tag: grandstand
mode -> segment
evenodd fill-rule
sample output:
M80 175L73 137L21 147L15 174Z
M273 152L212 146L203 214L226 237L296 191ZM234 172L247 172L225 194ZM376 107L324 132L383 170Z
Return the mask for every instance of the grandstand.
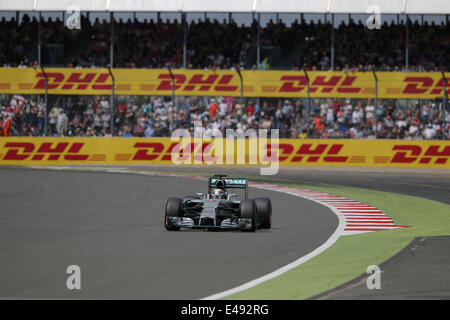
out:
M308 137L312 138L393 139L450 139L450 116L447 93L450 50L449 3L445 1L426 2L417 0L361 1L356 5L350 1L276 1L253 0L227 1L226 5L207 1L67 1L33 0L7 1L0 3L0 59L2 79L0 90L2 134L17 136L118 136L156 137L167 136L176 128L192 128L192 122L199 119L208 130L222 132L228 128L272 128L280 130L280 137L289 138ZM228 84L236 85L235 91L188 89L188 84L181 88L173 74L181 74L191 80L189 70L204 74L196 86L212 74L233 76ZM86 70L101 70L91 77L107 87L98 95L91 85L74 87L73 81L54 89L50 75L71 73L69 81L76 70L84 70L78 80L86 78ZM298 90L283 93L283 77L298 79ZM69 28L68 19L75 13L74 8L80 12L80 28ZM168 76L171 88L157 92L157 80ZM144 72L142 82L136 85L131 82L135 71ZM17 69L17 80L8 84L4 76ZM378 22L374 6L380 10L380 25L369 29L368 23ZM279 77L278 82L269 82L272 76ZM339 89L338 85L350 87Z

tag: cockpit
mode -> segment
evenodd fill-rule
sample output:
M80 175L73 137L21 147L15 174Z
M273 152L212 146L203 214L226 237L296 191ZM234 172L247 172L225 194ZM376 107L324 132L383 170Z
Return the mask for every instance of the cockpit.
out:
M219 189L214 189L214 190L211 196L212 199L226 199L227 197L227 196L226 192L222 189L218 188Z

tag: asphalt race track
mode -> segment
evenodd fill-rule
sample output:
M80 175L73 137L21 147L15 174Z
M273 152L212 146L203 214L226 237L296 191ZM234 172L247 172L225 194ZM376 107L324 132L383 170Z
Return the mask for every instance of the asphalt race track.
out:
M181 196L205 190L205 182L196 179L90 172L39 170L15 168L1 168L0 173L3 182L0 186L0 298L47 298L198 299L229 289L270 272L310 252L322 244L334 231L338 222L336 216L324 206L290 195L249 188L250 197L271 196L274 209L274 228L253 233L192 231L168 232L162 227L162 215L165 202L168 196ZM376 295L368 295L364 287L364 278L359 278L313 298L320 299L379 299L448 297L450 259L444 254L448 249L448 241L444 238L433 240L417 240L383 265L387 287ZM280 168L280 173L269 178L273 181L341 185L400 193L449 203L450 177L447 171L414 172L341 169ZM237 176L258 175L258 169L250 168L235 169L164 167L147 166L139 169L185 172L224 173ZM66 287L68 265L79 265L82 273L82 289L70 291ZM436 274L435 281L422 271L430 265ZM419 280L414 283L407 281L412 275ZM412 260L410 250L419 253Z
M193 231L168 232L163 227L163 209L168 196L181 196L206 190L205 182L193 179L104 173L19 169L0 169L2 181L0 189L0 298L44 298L157 299L198 299L231 288L268 273L312 251L325 242L337 227L338 219L328 208L313 202L289 195L249 188L249 197L269 196L273 203L273 229L249 233L238 231L227 232ZM81 290L68 290L65 282L70 275L65 272L69 265L78 265L81 269Z

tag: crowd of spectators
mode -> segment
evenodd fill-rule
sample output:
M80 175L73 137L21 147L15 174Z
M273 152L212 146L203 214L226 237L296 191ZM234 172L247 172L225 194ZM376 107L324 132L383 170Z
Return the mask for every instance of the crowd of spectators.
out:
M387 102L380 100L376 106L371 99L353 101L349 99L343 100L329 99L313 100L307 107L307 101L300 100L260 100L260 105L254 100L241 101L233 97L199 98L190 97L176 101L175 105L162 97L119 97L111 120L111 108L109 99L103 96L90 98L80 97L76 101L70 97L49 106L45 122L46 107L43 98L30 99L15 95L9 103L1 105L0 121L2 135L23 136L78 136L165 137L171 136L174 129L187 129L194 135L194 122L199 120L206 135L226 134L226 129L256 129L279 129L279 138L332 138L371 139L375 137L389 139L450 139L450 112L443 109L442 103L427 102L422 105L417 104L410 108L396 107L391 101ZM47 130L43 129L47 122Z
M410 108L399 107L392 101L379 101L377 106L372 100L313 100L307 108L305 100L240 100L230 97L218 97L213 99L193 98L179 99L173 103L162 97L132 97L120 98L116 101L112 119L109 97L70 97L50 103L47 110L43 98L26 98L16 96L1 103L0 124L2 135L33 136L51 135L60 136L119 136L156 137L169 136L175 128L191 129L194 121L201 121L208 132L223 132L227 129L279 129L280 137L347 138L372 138L403 139L449 139L449 113L436 103L430 101ZM219 21L206 19L188 23L186 59L188 68L213 68L228 69L238 65L244 68L275 68L298 69L304 66L311 70L330 70L331 23L295 21L289 27L282 22L269 21L260 31L261 47L277 47L282 58L279 63L263 56L266 62L258 64L256 56L258 26L255 20L250 26L238 25L233 21ZM0 67L37 67L37 32L40 28L41 44L63 47L63 62L43 51L43 64L81 68L108 67L111 41L110 22L97 20L92 22L82 14L80 31L66 28L60 19L43 19L39 28L38 21L24 14L19 25L15 20L0 19ZM405 24L384 23L380 29L370 30L361 22L350 20L348 24L343 23L334 30L335 70L366 70L405 71ZM162 68L168 63L180 68L183 63L183 49L184 25L179 22L143 20L114 21L114 67L127 68ZM409 27L409 71L434 71L449 70L450 52L450 28L447 23L435 24L413 22Z
M313 70L330 70L331 23L296 21L288 26L282 22L270 21L260 29L260 47L274 47L279 49L279 53L282 58L276 61L270 57L264 63L256 61L256 53L258 24L255 20L250 26L238 25L234 20L221 22L207 19L189 22L187 32L186 68L215 68L228 69L238 65L244 68L273 68L296 69L305 66ZM350 19L349 23L342 22L334 31L335 58L334 69L401 71L405 69L406 28L404 24L384 23L379 30L369 30L362 21L355 22ZM127 68L160 68L169 63L180 68L183 64L183 35L184 25L178 21L148 20L141 21L128 19L126 22L119 18L114 24L114 67ZM81 14L81 30L71 30L66 28L60 19L41 20L41 43L62 46L64 53L63 62L54 57L44 55L42 64L75 67L105 67L109 65L111 36L110 23L97 19L93 22ZM434 71L449 70L450 52L450 26L446 23L437 24L425 22L421 24L416 21L410 25L408 71ZM0 66L26 66L37 65L37 39L38 21L25 15L19 24L13 19L9 21L3 18L0 22ZM261 55L261 60L268 58Z

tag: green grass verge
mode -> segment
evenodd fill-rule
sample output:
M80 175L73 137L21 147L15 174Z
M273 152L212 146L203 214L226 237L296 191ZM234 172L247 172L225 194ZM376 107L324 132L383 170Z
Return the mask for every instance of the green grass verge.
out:
M411 228L395 229L340 237L336 243L321 254L298 267L280 276L244 291L226 297L225 299L305 299L336 287L349 281L366 272L367 267L371 265L378 265L387 260L400 251L416 237L423 236L437 236L450 235L450 205L422 198L366 189L322 184L307 185L303 184L294 184L283 180L257 177L248 177L254 181L263 181L312 190L326 192L336 195L340 195L372 205L380 209L393 219L394 223L398 225L407 225ZM207 174L192 173L180 173L180 174L203 175L207 176Z

